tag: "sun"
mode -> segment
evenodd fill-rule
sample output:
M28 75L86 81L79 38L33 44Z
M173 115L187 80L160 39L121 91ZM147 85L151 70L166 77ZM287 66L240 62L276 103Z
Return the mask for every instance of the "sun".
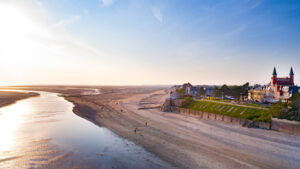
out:
M34 38L37 37L43 36L47 36L48 34L46 30L41 28L41 26L35 22L33 18L27 14L25 10L16 6L4 4L0 4L0 20L1 24L0 31L0 45L5 47L5 51L11 52L16 51L16 47L22 47L22 45L27 45L31 44ZM18 45L21 44L20 46L15 46Z
M0 18L1 24L0 31L1 39L1 43L11 44L13 42L20 39L20 38L24 38L24 36L32 31L34 31L33 28L34 28L33 24L29 21L21 10L16 7L9 5L0 5Z
M0 70L1 72L5 71L7 73L1 76L7 76L7 80L12 77L16 77L22 80L24 70L28 70L29 65L33 64L38 61L40 55L44 53L42 49L41 41L48 38L51 34L49 32L40 22L41 17L37 16L33 16L28 9L22 8L16 5L10 4L0 4L0 56L1 57ZM10 83L19 83L17 81Z

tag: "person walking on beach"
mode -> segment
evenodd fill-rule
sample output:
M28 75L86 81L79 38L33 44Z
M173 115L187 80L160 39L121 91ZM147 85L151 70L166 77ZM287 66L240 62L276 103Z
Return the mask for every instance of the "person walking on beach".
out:
M136 135L137 129L136 127L134 131L135 133Z

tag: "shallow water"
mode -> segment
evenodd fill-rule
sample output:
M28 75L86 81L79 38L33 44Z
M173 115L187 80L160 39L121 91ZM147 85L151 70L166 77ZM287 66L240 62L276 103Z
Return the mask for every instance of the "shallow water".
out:
M132 142L122 138L105 128L99 127L88 121L79 117L72 112L73 104L67 101L53 93L44 92L40 92L41 96L20 101L13 105L0 108L0 168L106 168L168 168L172 168L169 164L163 161Z

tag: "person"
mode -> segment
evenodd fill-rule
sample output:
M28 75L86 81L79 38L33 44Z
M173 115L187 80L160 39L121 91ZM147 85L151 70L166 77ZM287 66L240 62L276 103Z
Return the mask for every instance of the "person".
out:
M134 132L136 133L137 132L137 128L135 128Z
M145 122L145 126L147 126L147 122Z

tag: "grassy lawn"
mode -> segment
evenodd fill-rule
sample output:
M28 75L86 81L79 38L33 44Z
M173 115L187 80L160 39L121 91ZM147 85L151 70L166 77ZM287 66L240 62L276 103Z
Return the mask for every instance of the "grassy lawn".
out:
M221 99L213 97L209 97L203 100L208 100L217 101L229 103L232 101L230 100Z
M270 106L258 104L256 103L247 103L249 104L245 104L243 105L252 106L264 108L270 108Z
M216 98L210 97L211 98L203 99L205 102L205 100L209 101L212 100L210 101L215 101L227 103L231 103L233 101L229 100L224 100ZM240 104L242 105L251 106L263 108L269 108L270 106L258 104L259 103L248 103L246 104Z
M204 112L219 114L230 116L234 117L247 119L256 121L260 121L269 122L271 119L271 114L267 113L266 110L257 109L253 108L248 108L236 105L231 105L206 101L193 101L188 105L183 108L187 108Z

